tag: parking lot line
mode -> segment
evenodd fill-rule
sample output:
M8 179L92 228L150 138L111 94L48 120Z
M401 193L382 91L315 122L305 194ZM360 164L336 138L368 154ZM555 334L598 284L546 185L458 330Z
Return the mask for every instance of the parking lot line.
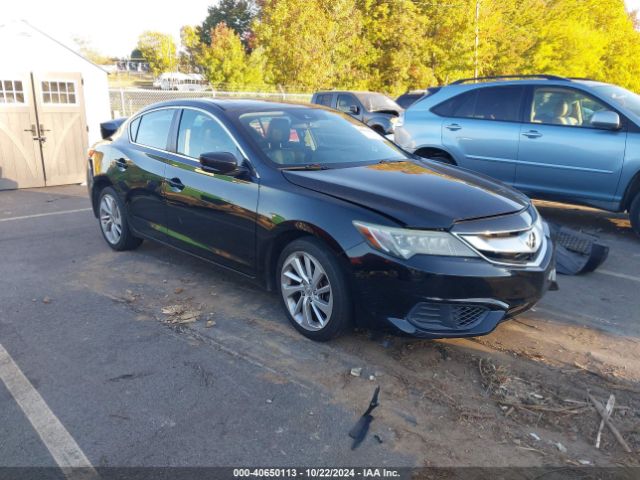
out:
M0 343L0 378L38 434L57 464L68 478L97 478L97 473L79 446L60 421L51 410L41 396L26 377L4 347ZM77 468L82 470L72 470Z
M598 274L606 275L638 282L640 282L640 277L626 274L609 271L607 270L599 269L594 273L600 273Z
M0 219L0 222L4 222L11 221L27 219L57 215L74 213L90 211L93 209L89 208L82 208L84 209L79 209L60 211L45 213L22 216L13 217L5 218Z

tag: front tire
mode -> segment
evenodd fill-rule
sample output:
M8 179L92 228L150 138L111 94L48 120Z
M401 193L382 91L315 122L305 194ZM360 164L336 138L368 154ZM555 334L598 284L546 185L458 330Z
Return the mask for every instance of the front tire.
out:
M142 239L134 236L128 225L124 205L115 191L112 187L106 187L100 193L98 208L98 216L102 235L109 246L116 251L122 251L135 249L142 243Z
M640 191L635 197L631 204L629 211L629 216L631 225L636 234L640 235Z
M352 311L350 294L344 273L335 254L316 238L303 238L294 241L285 247L280 256L276 271L276 281L282 304L289 321L303 335L315 341L327 341L340 335L351 323Z

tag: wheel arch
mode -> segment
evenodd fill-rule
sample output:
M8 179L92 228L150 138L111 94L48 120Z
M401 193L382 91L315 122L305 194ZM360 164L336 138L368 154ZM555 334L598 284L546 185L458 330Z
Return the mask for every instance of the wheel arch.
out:
M94 177L91 190L91 202L94 216L98 217L98 205L99 201L100 193L104 188L109 186L113 186L111 181L107 175L101 175Z
M273 234L264 249L262 262L263 266L264 277L263 281L267 289L272 292L275 288L275 273L279 257L281 253L288 244L300 238L311 237L318 239L340 258L343 258L345 252L338 242L327 232L317 226L304 221L289 221L279 226L278 231Z
M627 187L620 206L620 211L627 211L630 207L636 195L640 193L640 170L635 173Z
M454 165L458 165L458 162L453 154L445 148L438 146L434 146L427 145L419 147L413 153L423 158L429 158L433 156L438 154L443 155L451 159Z

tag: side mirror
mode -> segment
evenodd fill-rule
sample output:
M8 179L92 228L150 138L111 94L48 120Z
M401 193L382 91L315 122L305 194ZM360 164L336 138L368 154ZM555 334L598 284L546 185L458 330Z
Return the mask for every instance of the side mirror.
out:
M620 118L617 112L609 111L598 111L593 114L590 122L593 127L603 129L612 130L616 130L620 128L621 124Z
M357 115L361 112L360 111L359 107L355 105L351 105L349 108L349 113L352 114Z
M203 170L209 172L228 175L238 171L238 161L235 155L229 152L206 152L201 154L199 160Z

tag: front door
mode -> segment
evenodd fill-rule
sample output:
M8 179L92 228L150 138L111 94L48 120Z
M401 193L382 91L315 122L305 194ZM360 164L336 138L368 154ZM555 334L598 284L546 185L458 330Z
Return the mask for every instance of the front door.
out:
M216 174L204 171L198 160L200 154L207 152L231 152L239 159L244 158L235 141L219 121L210 114L200 110L184 109L179 124L176 154L166 167L165 195L167 206L167 233L175 246L250 275L255 274L255 224L259 190L257 179Z
M31 82L29 74L15 75L2 74L0 78L0 190L45 186L42 159L40 150L39 137L35 105L31 87Z
M81 75L77 73L49 73L33 75L35 95L37 100L40 135L42 139L42 150L47 186L60 185L83 182L85 178L86 152L88 147L87 130Z
M590 119L596 111L611 110L605 104L583 92L572 88L550 86L546 87L536 87L527 110L526 121L522 127L515 187L529 193L569 199L607 202L613 199L621 172L625 152L626 132L623 128L615 131L599 129L591 126Z

